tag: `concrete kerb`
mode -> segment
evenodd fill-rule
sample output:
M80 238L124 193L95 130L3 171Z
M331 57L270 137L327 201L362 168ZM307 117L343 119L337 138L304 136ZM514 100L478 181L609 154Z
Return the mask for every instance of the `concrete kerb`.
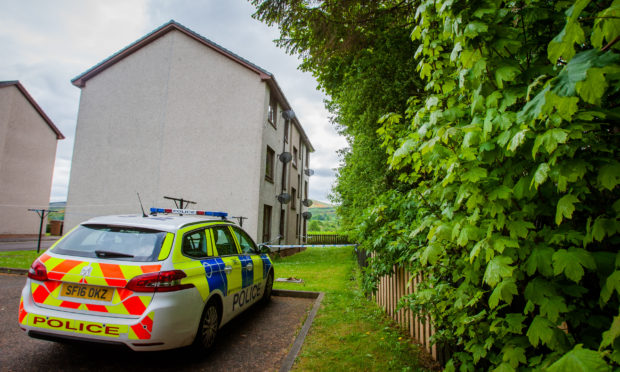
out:
M27 275L28 273L28 269L11 268L5 267L0 267L0 273L12 274L23 275Z
M276 296L304 298L316 298L314 305L305 321L303 326L296 338L288 354L283 361L279 371L282 372L286 372L290 371L303 344L308 332L319 309L322 300L324 296L324 292L297 291L293 290L273 290L272 295Z

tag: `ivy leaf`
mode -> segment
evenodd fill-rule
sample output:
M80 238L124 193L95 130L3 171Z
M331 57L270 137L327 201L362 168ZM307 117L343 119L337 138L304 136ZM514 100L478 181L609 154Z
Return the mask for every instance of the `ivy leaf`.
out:
M421 259L421 263L426 267L427 263L434 264L437 262L443 250L439 244L435 243L429 243L424 250Z
M603 52L593 49L578 53L563 69L553 81L553 92L560 96L570 97L575 95L576 91L576 84L587 79L589 70L593 68L597 68L601 69L616 65L620 59L620 56L611 51Z
M580 281L584 274L584 267L593 270L596 268L596 264L591 254L587 251L581 248L572 248L572 247L567 250L561 249L554 253L552 257L554 270L554 274L558 275L562 273L568 278L576 282Z
M606 235L611 236L615 234L616 232L620 230L620 223L615 219L611 219L603 218L599 216L595 221L592 227L592 235L596 240L600 242L604 239Z
M600 104L601 99L603 96L608 85L603 72L603 69L591 68L587 73L587 78L583 81L577 82L575 86L577 92L584 101L593 104Z
M620 336L620 316L616 316L613 320L611 327L608 331L603 332L602 337L602 341L599 347L602 349L613 344L614 340Z
M578 0L566 11L567 21L565 27L548 45L548 53L550 62L555 64L560 57L567 61L574 55L574 43L583 44L585 41L585 37L582 29L577 21L579 15L585 7L589 4L590 0Z
M495 70L495 77L498 89L504 89L503 81L512 81L518 76L520 72L519 68L512 65L505 65L500 67Z
M614 1L610 7L598 13L595 20L593 30L592 28L591 40L592 44L595 48L600 49L603 47L603 41L610 42L617 36L620 35L620 25L617 19L620 18L620 2Z
M465 27L463 34L463 35L468 38L473 38L477 36L481 33L487 32L488 28L486 24L482 22L475 21L470 23Z
M514 239L518 237L522 238L526 238L528 233L528 229L534 229L535 227L532 222L520 220L515 221L510 221L507 225L510 232L510 237Z
M508 331L512 333L520 335L522 334L522 330L524 326L523 323L526 318L523 314L515 313L511 313L506 315L505 320L508 326Z
M560 225L564 217L570 219L575 209L574 204L579 202L579 200L575 195L569 194L562 197L558 202L556 212L556 216L555 221L557 225Z
M566 61L569 61L575 54L574 44L583 44L585 41L585 37L584 32L579 23L568 21L564 28L548 45L548 60L554 64L561 58Z
M603 303L607 303L611 297L615 289L620 297L620 271L616 270L607 278L603 287L601 291L601 300Z
M520 363L524 364L528 362L527 361L524 348L512 345L506 345L502 350L502 360L509 363L512 368L517 368Z
M466 172L461 176L461 180L475 183L484 178L488 175L486 169L479 167L474 167Z
M514 278L509 278L499 283L492 293L489 299L489 305L492 309L497 307L501 298L505 303L510 304L512 303L513 296L518 294L518 291L515 280Z
M555 322L558 320L560 313L566 313L568 310L563 297L557 296L545 297L540 306L540 314L547 317L550 321Z
M540 185L545 182L548 176L550 169L549 165L546 163L541 163L535 172L531 182L530 187L533 185L534 186L537 191L539 186Z
M566 131L558 128L554 128L547 131L542 135L537 136L534 143L532 150L532 157L535 159L537 153L540 146L543 145L548 154L550 154L557 148L558 144L567 142L568 135Z
M600 170L597 178L599 183L605 188L611 191L620 183L620 163L616 162L612 162L614 163L603 166Z
M547 368L547 371L552 372L562 372L566 371L579 372L597 372L595 371L605 372L609 372L609 367L605 361L599 353L595 351L583 348L581 344L577 344L572 350L565 354L553 364Z
M513 137L509 145L508 146L508 150L512 151L514 152L524 141L526 137L526 135L529 131L527 128L516 133Z
M526 334L530 342L534 347L538 346L541 341L544 344L548 344L552 340L554 332L555 325L545 317L537 315L532 322Z
M483 281L490 285L488 286L495 287L502 278L507 278L511 276L513 271L516 267L510 266L513 262L512 258L505 256L496 256L489 262L485 271Z
M549 277L553 275L552 260L552 256L555 250L545 245L541 246L536 246L532 251L525 264L526 271L529 276L532 276L536 271L536 270L544 276Z

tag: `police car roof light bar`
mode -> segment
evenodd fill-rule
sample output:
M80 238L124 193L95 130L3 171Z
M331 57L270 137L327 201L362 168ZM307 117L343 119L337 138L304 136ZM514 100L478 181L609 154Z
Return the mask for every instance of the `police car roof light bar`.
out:
M201 211L197 210L181 209L173 209L155 208L151 207L150 210L151 214L164 213L170 214L193 215L200 215L218 217L225 219L229 214L225 212Z

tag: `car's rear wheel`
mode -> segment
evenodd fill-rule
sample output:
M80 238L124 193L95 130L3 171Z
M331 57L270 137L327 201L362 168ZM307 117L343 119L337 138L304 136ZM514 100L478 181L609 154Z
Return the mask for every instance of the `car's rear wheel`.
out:
M214 344L219 326L220 320L220 316L216 302L212 300L207 303L207 304L203 313L196 338L195 343L196 345L205 350L210 348Z
M265 304L269 302L271 298L274 279L274 276L273 271L270 271L266 282L264 291L263 296L261 300L262 303Z

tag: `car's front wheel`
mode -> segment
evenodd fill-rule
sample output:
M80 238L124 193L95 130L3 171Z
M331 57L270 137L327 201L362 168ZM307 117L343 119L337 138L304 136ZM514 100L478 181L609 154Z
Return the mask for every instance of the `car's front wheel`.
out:
M207 304L203 313L196 338L195 345L205 350L210 348L214 344L220 321L220 315L217 306L216 301L211 300Z

